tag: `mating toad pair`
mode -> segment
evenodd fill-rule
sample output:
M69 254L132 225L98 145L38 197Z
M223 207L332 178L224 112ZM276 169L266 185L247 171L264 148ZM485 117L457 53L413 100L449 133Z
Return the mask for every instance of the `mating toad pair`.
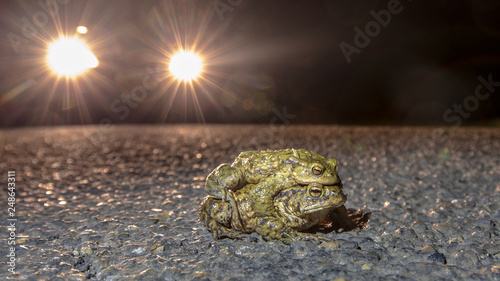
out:
M257 232L267 240L279 240L287 243L298 240L329 241L328 237L307 233L299 232L319 223L325 219L332 211L342 218L345 224L351 224L347 217L347 213L344 205L346 198L342 191L343 186L336 170L338 162L334 159L328 159L314 152L301 149L284 150L250 151L241 153L231 165L223 164L210 173L206 180L205 189L209 195L204 198L199 213L201 222L212 232L215 239L223 237L242 238L253 232Z

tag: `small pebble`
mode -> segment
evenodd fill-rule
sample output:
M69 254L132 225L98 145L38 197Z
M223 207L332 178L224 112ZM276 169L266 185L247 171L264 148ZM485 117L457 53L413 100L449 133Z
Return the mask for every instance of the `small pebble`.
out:
M434 253L434 254L429 255L427 259L431 261L439 263L446 264L447 262L445 255L441 253Z
M340 248L340 244L338 242L332 241L334 242L324 242L319 245L320 247L330 251L335 250Z
M90 255L93 254L93 250L90 247L86 246L88 247L83 247L80 249L80 253L86 254Z
M134 249L130 252L136 255L141 255L146 254L146 249L145 249L141 247Z
M371 270L373 266L373 264L369 263L365 264L362 264L364 265L360 268L363 270Z

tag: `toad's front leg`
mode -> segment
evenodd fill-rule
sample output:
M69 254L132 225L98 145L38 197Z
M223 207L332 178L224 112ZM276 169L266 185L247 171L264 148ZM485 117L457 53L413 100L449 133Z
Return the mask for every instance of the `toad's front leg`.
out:
M357 228L356 224L351 221L348 215L346 207L343 205L339 207L334 209L331 213L334 214L339 221L342 226L343 226L344 230L351 230Z
M293 185L294 183L284 180L278 176L269 176L269 177L255 185L249 191L248 197L250 198L253 209L257 215L262 216L270 216L275 214L276 212L274 204L274 197L280 192L284 189L288 187Z

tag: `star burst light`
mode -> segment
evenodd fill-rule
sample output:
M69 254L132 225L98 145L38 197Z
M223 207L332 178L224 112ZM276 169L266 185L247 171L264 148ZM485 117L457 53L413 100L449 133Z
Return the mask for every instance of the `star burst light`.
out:
M70 38L62 37L50 45L47 57L47 62L51 69L58 75L70 77L74 77L79 74L82 73L89 68L93 68L98 65L98 61L94 54L88 49L83 42L76 38Z
M169 65L169 69L174 76L178 79L186 82L197 78L202 70L202 59L196 54L192 52L188 51L181 50L173 56L171 60Z
M111 68L105 63L99 63L101 58L109 59L108 54L115 54L107 48L114 42L107 24L110 19L103 14L102 4L94 3L85 3L85 12L74 10L61 17L64 4L54 1L47 10L41 10L35 13L38 17L31 17L32 11L27 9L17 16L26 15L22 20L13 16L4 18L12 28L11 32L16 35L12 45L17 54L12 56L17 63L4 86L6 90L0 99L0 108L7 108L9 119L5 122L15 124L43 125L52 124L86 124L94 122L93 110L91 106L98 100L103 100L103 93L107 93L115 87L115 82L103 74ZM91 32L83 25L77 27L78 23L92 22L95 27ZM36 21L45 14L48 19L50 9L53 20L47 21ZM74 2L68 2L67 5L74 5ZM99 71L92 70L99 66Z
M227 87L227 82L235 74L225 72L225 67L235 63L241 57L227 56L227 52L232 49L234 43L226 41L222 43L219 41L225 28L220 22L216 12L201 14L202 11L207 11L202 7L211 8L211 4L203 4L195 5L190 2L179 4L175 2L163 1L151 10L147 20L147 33L142 28L140 37L156 54L150 54L152 59L150 65L162 64L164 71L161 78L161 84L149 100L145 101L145 106L156 107L159 101L163 106L158 118L161 122L167 120L169 115L184 115L184 120L196 118L197 122L205 122L203 108L209 108L222 112L225 106L220 98L243 102L240 96ZM159 74L155 74L157 79Z

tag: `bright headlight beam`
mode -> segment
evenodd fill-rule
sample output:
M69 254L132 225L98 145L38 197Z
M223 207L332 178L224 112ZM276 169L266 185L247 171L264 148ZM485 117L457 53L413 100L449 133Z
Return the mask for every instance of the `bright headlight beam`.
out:
M182 81L187 82L192 80L199 76L202 70L202 59L197 55L192 52L181 51L172 57L170 62L169 67L170 72L174 75L174 77Z
M56 41L50 45L47 60L49 66L55 73L61 76L73 77L83 72L89 68L97 67L98 61L94 54L85 46L85 44L76 38L67 38L63 37Z

